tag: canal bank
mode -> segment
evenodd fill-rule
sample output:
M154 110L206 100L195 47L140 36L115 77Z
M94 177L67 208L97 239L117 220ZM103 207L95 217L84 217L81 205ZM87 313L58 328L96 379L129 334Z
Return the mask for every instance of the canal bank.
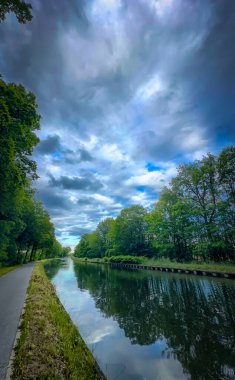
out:
M17 379L45 378L74 379L100 380L105 379L95 359L87 347L58 298L54 288L47 277L42 263L37 263L33 271L28 291L25 310L24 312L20 329L21 334L15 349L12 378Z
M114 267L142 270L151 270L163 272L174 273L193 275L214 277L230 279L235 279L235 272L213 270L200 268L196 269L192 269L188 267L188 264L182 264L182 267L165 266L141 264L134 263L118 262L105 261L101 260L94 259L88 260L90 259L85 259L73 258L76 260L88 263L101 264L105 264Z

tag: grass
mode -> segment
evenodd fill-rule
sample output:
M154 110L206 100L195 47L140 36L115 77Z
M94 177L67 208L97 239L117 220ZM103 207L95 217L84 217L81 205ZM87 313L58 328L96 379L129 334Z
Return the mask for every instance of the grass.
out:
M229 263L223 263L205 262L201 262L195 261L188 263L184 263L172 261L168 259L150 259L142 257L139 257L140 261L139 263L143 265L150 266L157 266L162 267L173 268L177 269L177 268L197 270L204 270L222 272L226 272L235 273L235 264ZM92 262L92 261L105 262L111 262L105 256L104 258L92 259L87 259L88 260ZM75 259L82 260L87 260L83 258L77 258Z
M11 267L3 267L1 268L0 266L0 277L17 268L19 266L13 266Z
M52 379L69 379L94 380L103 379L102 375L94 358L82 339L77 329L73 324L69 316L64 309L57 296L54 288L46 276L42 263L36 263L29 286L25 309L21 326L21 334L16 347L13 365L12 379Z
M157 259L159 260L147 259L146 258L142 261L144 265L151 265L164 267L173 268L191 269L194 270L205 270L223 272L230 272L235 273L235 265L230 263L226 263L202 262L195 261L187 263L175 262L168 259Z

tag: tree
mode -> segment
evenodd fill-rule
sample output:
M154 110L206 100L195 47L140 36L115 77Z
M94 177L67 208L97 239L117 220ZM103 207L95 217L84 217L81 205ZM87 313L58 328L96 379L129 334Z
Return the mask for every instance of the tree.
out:
M110 237L110 232L112 228L112 226L114 222L113 218L106 218L105 220L101 221L98 225L96 229L97 239L97 243L99 246L99 255L100 257L104 256L109 255L109 249L112 248L112 245Z
M220 252L222 247L220 245L221 239L219 235L219 225L217 221L219 215L218 212L218 205L220 198L219 182L216 158L210 154L202 158L202 160L198 160L191 164L180 166L178 170L178 175L172 182L175 187L178 191L179 195L183 201L187 200L191 207L192 213L192 217L194 221L194 227L196 232L195 237L197 241L197 246L200 247L200 251L211 258L215 260L219 259Z
M192 258L191 235L192 230L190 218L190 205L186 202L182 202L174 190L166 187L163 190L154 210L147 215L148 227L149 233L151 234L153 241L153 245L158 256L166 256L179 261L185 260L189 260Z
M142 206L136 205L122 210L120 214L116 219L114 224L110 232L111 238L113 242L114 253L121 254L143 255L147 253L150 249L149 242L147 236L147 223L145 219L147 212Z
M229 256L234 257L235 243L235 147L231 146L222 150L218 158L218 166L219 180L221 187L221 200L219 206L219 210L221 218L221 222L220 223L224 240L227 248L227 252Z
M78 245L75 247L74 256L79 257L90 257L90 249L88 239L88 234L83 234L85 235L82 235L81 239Z
M31 92L27 92L22 85L7 84L0 77L0 192L0 261L7 263L21 262L23 257L25 261L45 257L51 256L62 253L62 246L55 240L54 227L47 212L43 208L42 204L34 199L34 191L31 190L31 181L37 179L36 164L31 158L32 153L39 140L35 132L40 128L40 117L37 112L37 106L35 96Z
M37 178L36 169L36 164L30 157L34 147L39 141L34 131L40 129L40 117L37 112L37 106L35 97L31 92L27 93L22 85L7 84L0 77L0 179L0 192L1 196L0 203L0 226L1 240L3 241L1 253L6 259L7 255L5 251L14 245L15 231L20 224L19 219L20 210L25 196L25 191L30 188L30 181Z
M1 0L0 7L0 22L4 21L6 17L6 14L11 12L15 13L16 16L19 22L24 24L28 21L31 21L32 17L32 13L31 12L32 8L31 4L25 2L20 0Z
M1 194L0 215L8 215L12 200L20 196L25 187L29 186L29 180L37 178L36 169L36 163L29 157L32 155L33 149L37 144L39 140L34 131L40 129L40 117L37 113L37 105L35 100L35 96L31 93L27 93L23 86L12 84L7 84L0 78L0 121L1 125L0 134L0 186Z
M227 195L229 202L233 204L234 207L235 205L235 147L231 146L226 148L225 147L221 153L218 158L218 163L219 179L222 186Z

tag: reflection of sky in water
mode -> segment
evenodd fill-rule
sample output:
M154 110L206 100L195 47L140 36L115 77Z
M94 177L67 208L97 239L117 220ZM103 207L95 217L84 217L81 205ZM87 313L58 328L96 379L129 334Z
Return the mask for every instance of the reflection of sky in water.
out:
M73 263L71 259L68 264L56 274L52 281L56 288L59 297L65 308L69 313L73 321L78 328L83 338L96 358L103 371L107 376L109 380L172 380L181 380L190 378L184 374L182 367L179 361L174 359L172 355L168 357L162 353L168 348L165 339L158 340L153 344L147 346L133 345L120 328L118 324L112 317L108 318L103 315L96 307L94 301L90 295L89 291L79 289L73 267Z

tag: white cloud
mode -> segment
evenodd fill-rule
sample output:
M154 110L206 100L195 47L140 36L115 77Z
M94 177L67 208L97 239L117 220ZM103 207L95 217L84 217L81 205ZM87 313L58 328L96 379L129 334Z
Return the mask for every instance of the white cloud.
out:
M150 6L154 9L159 17L163 18L163 17L167 15L165 14L171 10L174 2L174 0L149 0L149 2Z
M143 174L131 176L126 182L127 187L128 186L146 186L151 188L157 191L160 191L162 187L168 183L172 177L176 175L177 171L176 166L172 165L166 169L155 171L149 172L145 171Z
M162 82L158 74L156 74L148 81L141 86L137 91L135 98L138 102L138 100L147 101L153 96L162 91L164 87Z
M104 144L100 149L99 153L100 157L108 161L128 161L129 159L128 155L122 152L119 147L115 144Z

